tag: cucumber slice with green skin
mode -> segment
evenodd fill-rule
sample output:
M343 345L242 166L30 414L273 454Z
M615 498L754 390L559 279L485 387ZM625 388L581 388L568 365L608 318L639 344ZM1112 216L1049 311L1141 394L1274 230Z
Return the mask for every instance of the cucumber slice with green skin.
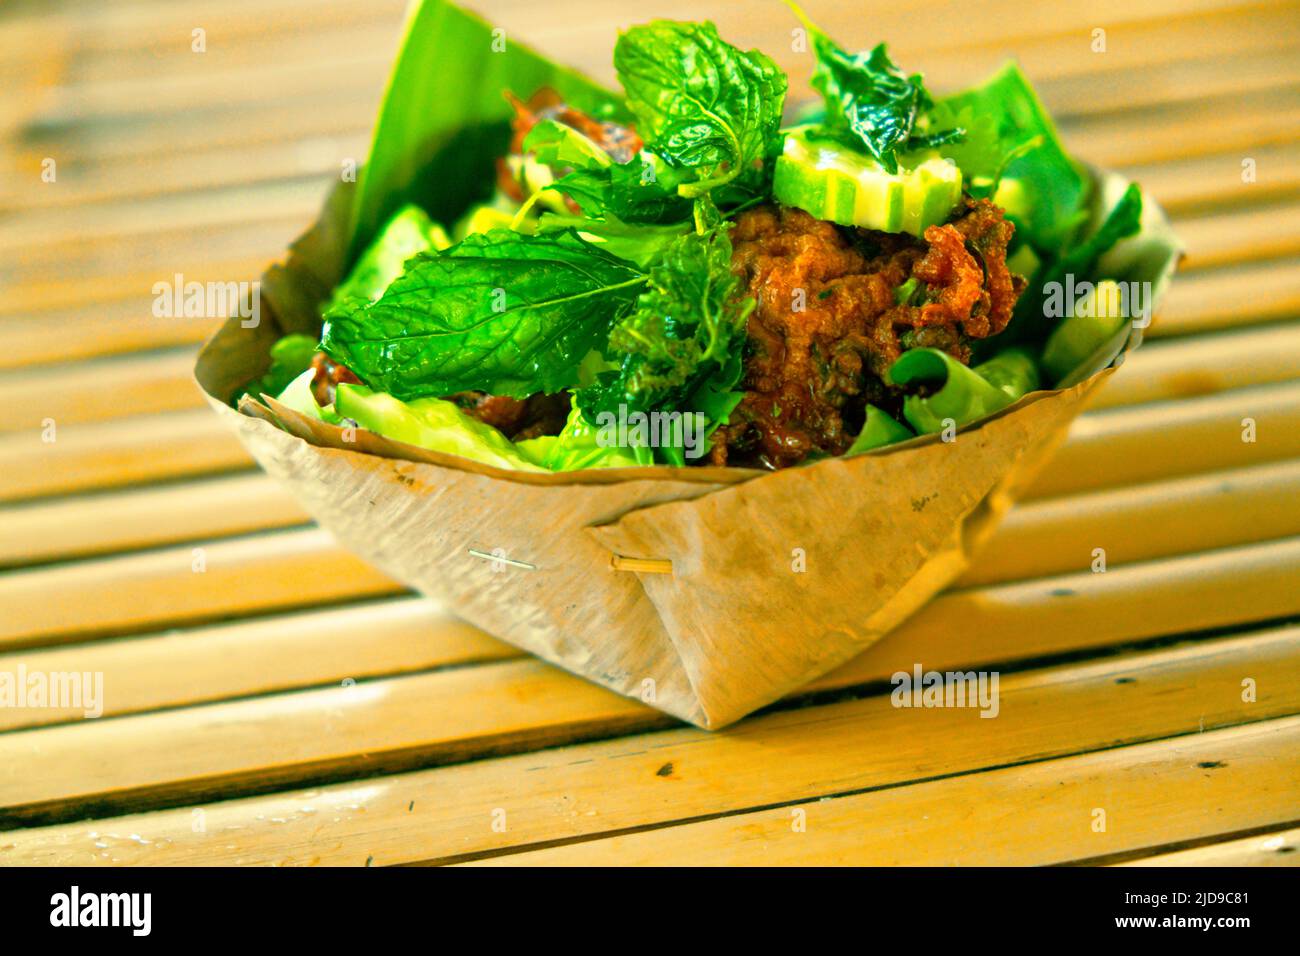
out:
M904 232L920 237L926 228L944 222L962 198L962 173L953 163L937 156L914 155L912 167L901 166L897 174L889 174L873 159L828 140L810 139L806 130L796 129L787 133L782 154L776 161L772 193L783 204L799 207L819 219L888 232Z

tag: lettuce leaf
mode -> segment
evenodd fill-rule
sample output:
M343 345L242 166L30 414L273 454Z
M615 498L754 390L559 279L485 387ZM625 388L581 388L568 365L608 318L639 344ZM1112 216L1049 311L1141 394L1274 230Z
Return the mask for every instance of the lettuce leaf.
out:
M1012 320L999 336L981 341L979 351L981 355L994 344L1009 345L1027 341L1040 344L1049 336L1062 317L1050 317L1045 305L1050 286L1065 282L1067 276L1073 276L1076 282L1096 279L1098 259L1121 240L1138 232L1141 224L1142 196L1140 188L1135 184L1130 184L1094 231L1057 256L1049 257L1040 267L1016 305Z
M446 249L450 243L443 228L432 221L422 209L414 205L407 205L392 217L360 258L344 282L337 287L323 311L330 312L352 305L365 304L378 299L391 282L402 274L404 263L418 253Z
M246 386L232 397L232 404L237 404L245 393L257 398L264 394L275 396L280 394L291 382L309 368L317 348L316 337L300 333L292 333L277 340L270 349L270 365L266 373Z
M336 393L335 410L342 419L350 419L369 431L423 448L452 454L502 468L530 471L544 470L524 457L512 442L496 429L467 415L451 402L434 398L417 399L409 403L355 384L339 385Z
M591 468L618 467L632 467L652 463L652 456L647 449L630 449L602 443L599 429L587 421L576 400L565 425L558 436L542 436L516 443L517 450L534 463L553 471L572 471Z

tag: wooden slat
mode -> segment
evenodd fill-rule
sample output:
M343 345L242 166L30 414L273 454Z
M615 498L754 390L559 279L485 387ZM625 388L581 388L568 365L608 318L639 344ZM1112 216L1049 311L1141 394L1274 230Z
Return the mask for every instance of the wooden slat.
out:
M1220 154L1250 155L1252 149L1295 143L1300 113L1300 94L1274 90L1258 94L1232 94L1219 100L1201 100L1160 110L1070 118L1061 125L1067 147L1072 153L1104 168L1136 164L1152 165ZM1217 109L1220 113L1212 136L1206 135L1205 112Z
M49 189L39 178L39 162L34 162L31 177L23 183L12 183L0 196L0 207L13 211L40 210L151 197L194 190L241 186L247 183L314 176L338 177L345 159L355 164L364 163L369 143L369 134L353 128L340 137L318 136L309 141L271 143L245 148L234 154L204 151L184 154L165 163L98 163L82 169L63 167L57 189Z
M309 517L285 488L261 472L249 472L235 475L47 501L41 500L0 508L0 521L6 532L0 536L0 567L48 562L53 560L127 551L183 541L199 541L308 523Z
M209 620L232 614L248 614L276 608L308 607L322 602L398 593L401 586L334 543L328 533L319 529L273 533L11 573L0 577L0 604L7 609L0 627L0 646L28 643L34 639L146 629L180 621Z
M193 10L187 22L147 47L137 36L118 34L119 44L109 50L99 46L90 37L80 38L78 54L66 81L69 90L125 80L146 80L163 75L228 75L231 70L344 59L362 51L395 54L405 6L393 0L348 6L317 1L306 6L306 14L292 30L247 32L247 18L238 33L231 30L232 25L206 26L209 18ZM191 48L191 29L202 20L208 33L207 50L197 55ZM1251 49L1266 47L1269 39L1256 29L1237 32L1239 42L1252 44ZM222 4L205 4L208 13L221 17L227 13ZM165 16L161 8L168 5L155 5L159 16ZM258 11L250 11L248 19L256 18Z
M15 282L29 283L48 282L62 274L66 279L68 262L78 262L78 280L110 280L116 277L127 278L148 271L156 276L155 281L170 281L179 270L182 274L194 263L209 261L250 261L260 257L264 266L282 258L288 246L308 226L310 217L302 213L284 217L263 218L252 212L245 221L190 228L183 223L161 222L152 233L130 233L105 239L92 236L65 237L57 241L30 243L13 253L11 273Z
M1261 724L891 789L757 811L718 819L501 857L489 862L495 865L568 866L654 866L669 858L677 866L849 866L956 865L1013 866L1049 865L1137 850L1172 838L1192 839L1294 819L1294 787L1300 775L1300 717Z
M67 364L33 371L23 370L0 377L0 407L7 411L0 425L0 433L40 429L47 418L61 425L83 424L130 416L196 408L203 403L202 392L192 378L196 354L191 348L83 363Z
M1179 219L1175 228L1180 239L1186 244L1187 258L1180 269L1189 272L1282 257L1297 257L1300 253L1300 202L1290 202Z
M1231 69L1225 71L1222 59L1212 55L1202 59L1087 75L1085 83L1073 78L1040 82L1035 84L1045 104L1054 115L1074 116L1121 111L1149 110L1213 97L1294 88L1300 84L1300 66L1294 48L1273 52L1260 52L1234 63Z
M368 856L377 864L442 860L948 776L1285 716L1300 707L1296 629L1081 665L1002 675L999 717L988 721L969 709L898 710L887 695L757 717L725 733L711 734L691 728L477 762L406 775L205 807L200 833L189 809L5 835L0 841L0 862L84 863L361 862ZM264 759L260 725L237 720L233 704L174 713L165 745L152 732L148 749L131 743L150 716L0 736L1 771L10 808L43 807L48 818L87 790L172 784L188 777L186 801L205 799L195 763L209 771L221 760L246 767ZM344 705L346 689L268 699L262 706L267 719L278 711L279 759L343 752L349 742L377 756L375 719L356 712L384 709L353 690L353 705ZM446 696L436 722L424 724L426 746L451 728L481 724L481 719ZM405 716L389 723L385 745L426 718L391 685L382 702ZM510 725L533 695L511 696L497 725ZM1261 674L1257 702L1241 701L1241 674ZM77 739L82 773L72 772L62 753ZM442 675L459 679L483 677L486 666ZM489 825L497 808L506 811L505 833ZM903 651L894 661L910 671L914 657ZM134 759L121 759L116 752L129 746ZM1089 807L1079 822L1087 832Z
M136 639L0 655L0 673L18 674L20 665L29 673L95 673L104 674L103 716L113 716L324 685L523 656L521 652L444 613L427 599L403 599L262 618ZM77 707L0 707L0 731L82 720L85 706Z
M130 298L88 307L80 306L35 313L27 317L0 317L0 371L40 364L58 363L187 345L196 346L211 336L221 324L221 319L159 319L152 315L152 296L138 294ZM256 279L260 272L247 275L248 280ZM154 281L170 281L164 276Z
M0 502L156 480L170 476L211 473L246 467L250 459L236 438L207 408L59 428L55 422L54 441L44 441L44 427L0 436Z
M197 143L237 159L244 148L270 148L286 142L310 142L321 137L331 138L370 131L377 107L374 90L342 90L330 95L328 111L309 107L320 99L268 96L241 109L205 110L156 117L140 116L121 121L79 123L51 118L29 130L30 142L8 161L14 171L39 169L38 155L47 144L57 144L61 169L115 165L121 168L185 161Z
M1300 381L1269 386L1237 390L1172 402L1107 410L1085 415L1076 421L1065 444L1039 475L1026 497L1033 498L1074 493L1089 489L1154 480L1300 457ZM1252 418L1256 425L1255 442L1243 442L1243 419Z
M17 257L34 242L112 241L125 236L150 236L161 230L185 228L199 230L213 226L246 224L251 221L284 220L300 217L305 227L313 220L324 199L329 182L318 175L292 179L250 182L236 187L160 196L142 204L128 198L72 208L55 207L30 211L9 221L0 221L0 252ZM14 302L0 303L0 316L31 314L66 307L66 302L44 300L35 290ZM170 277L165 274L135 288L105 297L104 292L79 289L77 283L69 283L81 296L75 303L93 303L147 293L156 279ZM255 277L266 263L257 263L252 270ZM51 189L58 189L58 183L48 184Z
M1140 184L1170 213L1183 214L1210 208L1281 201L1300 194L1300 157L1292 142L1283 145L1261 146L1246 153L1232 152L1153 164L1120 164L1119 171ZM1242 182L1243 159L1255 159L1255 182Z
M1170 288L1149 331L1152 337L1194 334L1277 320L1293 321L1300 312L1300 260L1291 259L1240 266L1180 277Z
M1300 323L1292 322L1190 337L1166 338L1147 343L1127 356L1125 363L1090 402L1091 410L1220 393L1237 388L1277 383L1296 378L1300 365Z
M969 586L1087 570L1095 564L1095 549L1103 549L1106 568L1300 534L1300 459L1249 468L1204 474L1145 485L1121 485L1081 495L1027 502L1011 511L959 584Z
M20 56L32 38L47 30L64 27L83 28L76 34L79 51L111 55L134 51L149 56L178 42L186 43L199 16L211 34L239 42L255 36L294 34L320 17L332 23L361 22L372 17L399 18L405 5L401 0L378 0L360 5L344 0L284 0L272 6L255 0L223 0L219 3L151 4L81 4L75 11L47 9L40 4L6 18L7 36L13 40L3 48L7 56Z
M1291 829L1136 859L1119 865L1149 867L1191 867L1300 866L1300 827ZM1295 760L1294 754L1289 754L1288 759Z
M47 92L51 112L63 122L101 121L110 118L117 121L139 115L151 116L214 107L239 108L264 98L269 90L273 95L309 97L318 102L327 102L329 95L336 89L367 89L378 95L391 63L394 50L357 50L337 60L309 60L286 63L263 63L227 71L206 71L196 74L168 74L165 84L154 77L100 81L92 85L56 88ZM188 38L191 27L182 35Z

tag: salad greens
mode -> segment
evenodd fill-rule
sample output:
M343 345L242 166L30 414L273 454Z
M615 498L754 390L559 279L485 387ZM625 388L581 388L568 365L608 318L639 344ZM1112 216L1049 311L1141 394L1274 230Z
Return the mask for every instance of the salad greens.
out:
M697 407L715 400L715 393L730 393L740 379L739 345L743 340L746 321L754 305L752 299L739 299L739 280L730 270L732 247L724 224L715 220L700 231L681 236L665 249L659 262L650 269L647 289L639 296L636 309L611 329L606 350L609 359L622 358L618 370L601 374L597 382L579 391L578 398L591 422L602 411L614 412L621 404L631 411L682 410L713 412L711 424L717 425L720 406Z
M689 175L677 186L678 194L692 199L733 182L753 194L762 194L765 177L770 179L770 163L780 148L779 132L788 80L768 56L755 50L743 52L722 40L713 24L658 21L632 28L618 38L614 52L615 67L649 151L673 169Z
M270 365L266 373L258 379L248 384L235 395L233 401L237 402L245 394L258 398L263 394L278 395L309 367L317 348L317 341L314 337L299 333L295 333L279 338L270 349Z
M813 24L797 6L786 1L803 21L811 37L817 62L811 82L825 100L824 130L827 134L863 148L889 173L898 173L898 152L938 146L960 141L965 138L965 129L955 127L923 133L914 131L921 116L934 104L920 74L904 75L890 58L883 43L866 52L849 54Z
M706 434L726 424L742 398L748 323L755 307L732 268L731 219L750 204L772 201L772 173L785 145L786 76L766 54L727 44L713 24L659 20L630 28L615 42L614 64L622 92L612 92L512 41L501 43L487 23L443 0L425 0L413 5L405 47L393 76L353 201L347 276L324 304L321 339L292 334L274 344L269 370L240 394L278 394L289 407L328 421L350 421L386 436L503 467L551 471L685 461L685 444L607 444L600 432L616 414L679 415ZM848 455L980 419L1039 387L1041 372L1060 382L1115 329L1116 315L1049 323L1044 314L1045 288L1065 276L1096 280L1102 254L1139 229L1142 194L1132 186L1091 234L1079 235L1092 210L1091 178L1066 152L1052 122L1020 68L1010 63L981 85L940 98L892 61L883 43L859 53L844 50L790 2L811 40L812 82L823 102L799 130L832 141L857 163L900 177L945 160L955 165L968 195L992 199L1017 227L1009 264L1032 279L1004 333L978 342L974 369L936 349L907 349L888 372L888 383L905 388L901 420L872 404ZM560 433L513 441L445 398L464 391L516 398L567 391L573 401ZM492 188L494 164L509 152L511 110L503 92L527 94L544 88L591 120L587 126L539 109L511 160L523 195ZM318 348L366 384L338 384L333 405L320 409L313 398L312 357ZM637 150L612 152L601 139L601 128L632 127ZM898 304L922 306L927 288L914 277L894 291ZM459 78L455 97L428 79L433 70Z
M426 398L403 402L388 394L373 392L364 386L345 384L338 387L334 409L336 414L378 434L421 447L434 448L489 465L527 471L547 470L531 460L497 429L464 415L453 403L438 398Z
M905 352L889 370L890 380L897 385L908 386L925 385L929 392L909 395L904 401L904 418L920 434L941 432L946 427L960 427L1006 407L1038 386L1038 373L1033 356L1024 349L1008 349L989 361L973 368L964 365L945 352L929 348L917 348Z
M608 331L609 319L629 309L647 278L628 263L607 254L568 230L546 235L523 235L501 227L470 236L441 253L417 255L376 301L358 309L345 308L326 314L321 348L373 386L404 400L477 389L522 398L539 391L555 392L575 384L578 365Z

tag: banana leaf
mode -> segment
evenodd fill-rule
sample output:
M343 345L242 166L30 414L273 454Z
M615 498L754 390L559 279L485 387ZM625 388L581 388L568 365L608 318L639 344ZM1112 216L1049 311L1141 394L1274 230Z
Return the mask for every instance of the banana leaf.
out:
M470 12L444 0L415 0L408 10L401 47L383 97L368 156L352 199L346 268L353 264L388 219L406 203L416 203L444 226L458 219L469 207L488 198L493 187L495 158L503 154L509 139L512 108L502 94L506 89L524 99L543 86L553 88L572 104L596 116L627 119L621 98L573 69L555 63Z

